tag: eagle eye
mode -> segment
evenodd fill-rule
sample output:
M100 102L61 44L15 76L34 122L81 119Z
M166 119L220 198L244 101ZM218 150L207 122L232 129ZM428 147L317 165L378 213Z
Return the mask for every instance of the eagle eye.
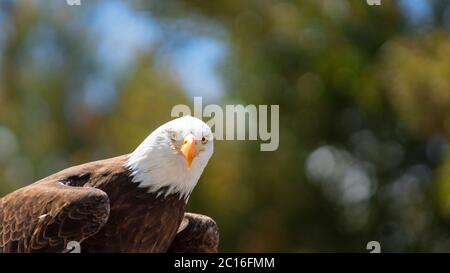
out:
M172 141L176 141L177 139L177 133L172 129L168 129L170 130L167 130L169 136Z

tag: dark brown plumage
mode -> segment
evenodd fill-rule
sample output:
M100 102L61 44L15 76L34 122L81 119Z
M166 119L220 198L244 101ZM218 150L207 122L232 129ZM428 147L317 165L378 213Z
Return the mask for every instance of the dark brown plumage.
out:
M164 252L168 250L176 252L216 252L218 244L218 229L214 221L207 217L190 214L184 214L186 203L178 194L172 194L166 197L162 193L158 198L156 193L148 193L148 188L140 188L137 183L133 183L130 171L125 167L126 155L118 157L89 163L64 170L5 196L0 201L0 252L64 252L69 241L81 242L81 252ZM179 226L185 216L184 225Z
M209 217L203 215L190 213L185 213L184 217L174 240L169 247L168 252L183 253L218 253L219 235L218 227L214 220Z

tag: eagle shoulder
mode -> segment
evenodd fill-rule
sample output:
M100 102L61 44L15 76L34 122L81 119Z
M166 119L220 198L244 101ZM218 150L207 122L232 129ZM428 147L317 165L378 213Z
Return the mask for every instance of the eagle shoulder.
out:
M183 253L217 253L219 244L219 228L215 221L211 218L204 215L192 213L185 213L175 238L168 250L168 252Z
M104 172L112 173L122 171L120 163L123 157L100 161L92 162L64 170L13 192L0 199L0 252L63 252L68 242L73 241L81 242L98 232L108 220L110 209L109 197L104 191L86 185L99 183L108 178Z

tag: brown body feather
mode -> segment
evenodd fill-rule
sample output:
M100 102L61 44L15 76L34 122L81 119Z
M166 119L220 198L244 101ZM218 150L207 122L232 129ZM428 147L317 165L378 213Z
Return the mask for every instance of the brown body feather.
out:
M127 155L89 163L67 169L18 190L0 199L0 252L63 252L70 241L81 242L81 252L166 252L176 237L191 239L183 241L190 242L187 249L191 251L197 242L202 252L217 252L218 234L205 227L210 227L217 231L215 223L187 215L188 224L177 234L178 229L183 218L186 204L176 193L165 197L164 192L158 197L156 193L148 193L148 189L138 187L138 183L133 183L130 172L124 165ZM216 246L205 248L205 238ZM198 236L201 231L208 231L208 235ZM184 240L175 240L178 245ZM184 249L181 247L176 247L175 251ZM187 236L191 229L192 234Z
M191 213L186 213L178 231L177 235L169 247L168 252L181 253L214 253L218 252L219 236L219 232L218 227L215 221L209 217L203 215Z

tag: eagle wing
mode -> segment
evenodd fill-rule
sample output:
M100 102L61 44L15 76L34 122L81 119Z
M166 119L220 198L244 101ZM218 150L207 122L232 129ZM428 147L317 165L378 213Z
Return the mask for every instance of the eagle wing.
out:
M35 183L20 189L0 199L0 252L65 252L69 242L74 241L80 243L97 232L107 221L110 207L107 194L101 190L89 187L77 187L68 185L53 179Z
M218 253L219 237L219 230L215 221L208 216L191 213L185 213L184 217L181 223L176 236L169 249L168 252L183 253Z

